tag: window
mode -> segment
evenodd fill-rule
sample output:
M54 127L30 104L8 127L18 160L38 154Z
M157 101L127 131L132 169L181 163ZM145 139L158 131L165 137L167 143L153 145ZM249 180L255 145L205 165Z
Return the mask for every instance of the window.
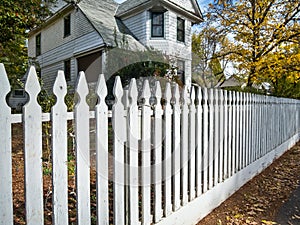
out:
M181 42L184 42L185 40L185 21L183 19L179 18L177 18L177 40Z
M36 35L36 56L42 55L41 54L41 34L37 34L39 35Z
M66 37L70 35L71 33L71 16L70 14L64 18L64 37Z
M177 74L180 80L184 83L185 81L185 61L181 60L178 60L177 63Z
M151 35L153 37L164 37L164 13L162 12L152 12L152 18Z
M71 79L71 61L70 59L65 61L64 62L64 70L66 81L70 81Z

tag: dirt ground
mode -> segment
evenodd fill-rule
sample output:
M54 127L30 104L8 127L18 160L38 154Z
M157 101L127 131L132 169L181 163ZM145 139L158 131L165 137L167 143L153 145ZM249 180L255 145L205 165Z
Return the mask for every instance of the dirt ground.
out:
M255 177L242 187L239 191L234 194L206 217L196 225L219 225L262 224L276 224L276 216L280 207L289 199L293 192L300 184L300 141L298 144L288 151L260 174ZM292 223L282 224L283 225L300 225L300 220L297 220L296 223L290 224ZM300 215L293 215L294 218L300 219Z

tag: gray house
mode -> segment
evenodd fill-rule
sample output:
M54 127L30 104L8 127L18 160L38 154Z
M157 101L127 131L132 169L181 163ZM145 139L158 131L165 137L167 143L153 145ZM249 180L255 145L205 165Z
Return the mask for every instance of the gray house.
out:
M128 0L120 4L112 0L91 0L71 1L67 2L60 0L57 5L53 9L54 14L41 26L30 31L28 43L28 54L33 63L37 64L39 69L40 74L46 86L50 88L53 84L58 70L64 70L69 85L74 85L78 71L85 71L88 82L95 82L100 73L105 73L107 65L107 53L116 47L125 48L120 43L125 40L127 49L131 51L143 51L149 47L160 51L171 58L176 66L183 70L185 75L184 80L185 84L190 85L191 81L191 28L193 24L199 23L203 20L199 6L196 0Z

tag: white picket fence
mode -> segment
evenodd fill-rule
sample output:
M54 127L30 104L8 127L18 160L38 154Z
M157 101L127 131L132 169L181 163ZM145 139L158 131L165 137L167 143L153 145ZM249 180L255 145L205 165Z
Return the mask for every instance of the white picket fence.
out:
M94 111L90 111L85 99L88 93L88 86L83 72L79 74L76 90L79 99L73 112L68 112L64 100L67 90L63 72L59 71L53 90L57 100L50 113L43 113L37 102L37 95L41 91L34 67L30 68L25 88L30 98L29 102L24 106L22 114L12 114L6 102L6 96L11 90L4 67L0 63L0 133L0 224L6 225L13 224L13 217L11 127L13 123L23 123L24 131L25 177L25 192L26 224L31 225L44 224L43 180L42 159L42 122L51 121L52 127L52 186L53 224L62 225L69 224L68 211L67 134L67 120L74 120L75 129L76 173L77 224L87 225L91 224L90 185L90 118L95 122L95 133L97 184L97 224L110 224L109 199L109 171L113 170L113 224L194 224L206 215L254 176L261 171L300 139L300 101L289 99L261 96L252 94L202 88L192 89L190 96L186 88L180 92L178 86L167 83L163 92L159 82L156 83L155 103L151 105L149 101L151 94L148 81L144 82L141 104L138 105L138 93L135 79L131 80L128 96L128 104L124 105L121 100L124 93L120 79L116 79L114 90L115 101L111 114L105 102L107 91L104 76L100 75L96 90L99 99ZM109 130L110 116L114 134L112 138L112 152L109 151ZM109 163L110 154L114 162Z

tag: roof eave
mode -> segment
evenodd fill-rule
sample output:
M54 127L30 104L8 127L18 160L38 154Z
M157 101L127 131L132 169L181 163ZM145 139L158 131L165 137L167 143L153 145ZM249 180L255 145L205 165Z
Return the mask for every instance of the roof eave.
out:
M39 32L44 28L48 26L48 25L52 23L56 20L60 18L61 18L61 16L66 14L70 12L70 11L74 9L74 5L72 4L68 4L62 8L50 17L44 22L39 26L33 29L28 33L29 37L34 35L35 34Z

